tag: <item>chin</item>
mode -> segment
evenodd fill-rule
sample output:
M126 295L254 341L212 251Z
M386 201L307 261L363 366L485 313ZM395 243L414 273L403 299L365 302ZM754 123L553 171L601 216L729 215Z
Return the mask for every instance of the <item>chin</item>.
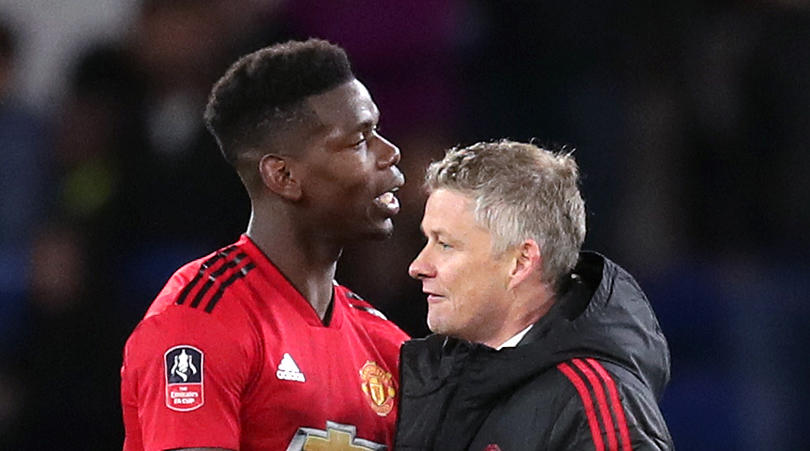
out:
M392 221L390 219L386 219L384 223L378 226L373 229L368 231L362 238L369 240L384 240L388 239L393 235L394 229Z
M436 317L436 315L431 316L429 310L426 322L429 330L435 334L446 335L450 335L450 331L451 332L445 323Z
M381 231L377 233L370 237L370 239L377 240L385 240L390 239L393 235L393 228L389 228Z
M367 218L363 221L356 221L349 223L342 223L342 226L332 226L332 230L335 232L334 239L343 244L357 244L369 241L380 241L388 239L393 235L394 229L393 223L390 218L382 219L377 218L373 219Z
M389 239L393 233L393 228L388 229L378 229L361 231L350 236L344 236L344 239L347 244L354 243L361 243L369 241L383 241Z

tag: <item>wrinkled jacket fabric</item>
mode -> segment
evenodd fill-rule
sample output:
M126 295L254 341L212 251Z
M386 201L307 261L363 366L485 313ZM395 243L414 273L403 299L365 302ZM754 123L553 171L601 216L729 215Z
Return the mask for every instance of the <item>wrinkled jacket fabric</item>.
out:
M423 450L630 450L673 450L672 440L657 403L669 378L670 358L668 347L650 304L634 279L618 265L596 253L582 252L578 265L564 284L552 309L536 323L516 347L497 351L486 346L437 335L405 342L401 350L401 392L395 450L400 451ZM580 372L579 389L562 370L583 366L590 374ZM613 387L597 374L594 364L602 368ZM589 391L583 399L583 387Z

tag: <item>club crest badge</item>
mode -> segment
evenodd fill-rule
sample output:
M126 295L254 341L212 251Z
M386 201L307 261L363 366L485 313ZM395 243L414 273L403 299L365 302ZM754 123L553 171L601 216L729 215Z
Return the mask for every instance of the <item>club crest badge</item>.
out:
M361 379L361 388L372 409L380 416L387 416L393 409L396 392L392 375L372 361L367 361L359 371Z
M203 382L204 368L204 353L193 346L185 345L179 345L171 348L165 353L164 357L166 380L166 406L172 410L184 412L194 410L202 406L204 402Z

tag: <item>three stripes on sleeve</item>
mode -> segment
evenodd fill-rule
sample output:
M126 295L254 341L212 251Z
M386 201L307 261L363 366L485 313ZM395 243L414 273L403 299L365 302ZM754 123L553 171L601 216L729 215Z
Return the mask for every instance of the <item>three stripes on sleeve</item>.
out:
M582 401L596 451L612 450L632 451L625 413L614 380L597 360L590 358L581 359L576 358L569 361L558 364L557 368L566 376L576 389ZM607 448L603 438L602 430L606 432Z
M243 251L231 256L237 246L229 246L204 262L195 276L184 288L178 296L175 304L182 305L191 297L190 308L197 308L204 299L208 299L204 309L206 313L211 313L227 288L237 280L246 276L250 270L254 269L255 265ZM200 286L202 280L206 281Z

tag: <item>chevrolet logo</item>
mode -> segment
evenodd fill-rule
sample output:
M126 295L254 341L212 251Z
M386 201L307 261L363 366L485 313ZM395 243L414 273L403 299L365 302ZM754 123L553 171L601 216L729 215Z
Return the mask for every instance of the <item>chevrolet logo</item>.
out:
M326 430L302 427L297 430L286 451L383 451L388 448L384 445L360 438L356 438L356 427L351 425L346 425L337 423L330 421L326 421Z

